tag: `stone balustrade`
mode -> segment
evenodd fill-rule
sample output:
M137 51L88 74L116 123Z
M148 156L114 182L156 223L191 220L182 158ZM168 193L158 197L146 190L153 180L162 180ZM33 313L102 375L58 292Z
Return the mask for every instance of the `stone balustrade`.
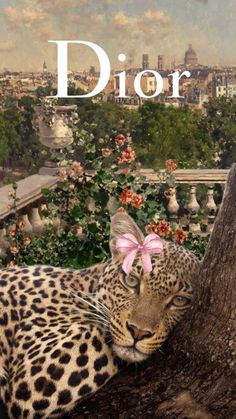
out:
M168 199L167 209L168 211L170 220L172 224L179 224L183 226L192 233L200 234L206 232L211 234L219 205L217 205L215 199L216 189L216 185L218 185L218 201L219 199L219 194L221 199L223 194L224 186L226 182L229 170L225 169L180 169L173 172L174 187L172 187ZM151 169L141 170L142 175L144 175L148 182L159 183L160 175ZM188 200L182 204L182 211L178 198L181 194L181 187L183 186L188 189ZM205 197L198 201L198 189L199 185L205 185ZM205 231L202 230L202 226L205 226Z
M41 215L45 205L42 189L47 188L54 188L57 183L57 177L45 175L45 176L35 174L17 182L17 211L19 215L19 220L24 221L24 226L23 230L28 233L39 235L46 224L52 222ZM12 201L11 197L8 195L14 192L11 184L0 188L0 253L5 251L8 246L8 242L5 240L7 224L9 217L13 212L13 209L11 209Z
M202 232L201 226L205 224L205 232L211 232L213 227L214 222L218 207L214 199L215 189L215 185L220 185L222 191L227 179L228 170L208 169L210 170L176 170L173 175L174 184L168 197L167 204L167 210L169 214L170 222L175 225L178 224L182 225L191 232L201 234ZM17 207L20 219L24 220L24 228L27 233L40 234L44 226L51 221L43 217L42 213L45 203L42 192L42 188L55 188L58 179L57 176L43 175L33 175L17 182ZM4 238L6 234L6 227L8 219L12 211L9 207L11 203L11 199L9 199L9 192L12 192L12 185L6 185L0 189L0 249L4 250L8 244ZM160 183L160 174L148 169L149 170L142 170L138 173L146 178L146 182L151 183ZM198 198L198 185L205 185L205 197L202 203ZM182 203L180 198L182 187L186 188L185 199L187 196L187 202ZM200 212L202 216L202 221L200 226L199 217ZM59 222L56 219L55 224Z

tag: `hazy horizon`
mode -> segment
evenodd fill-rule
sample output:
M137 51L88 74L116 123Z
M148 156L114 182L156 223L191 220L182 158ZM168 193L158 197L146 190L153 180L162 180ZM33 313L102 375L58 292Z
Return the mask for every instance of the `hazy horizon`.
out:
M40 71L44 60L46 60L49 70L56 70L56 46L48 43L48 40L85 40L94 42L104 48L110 59L113 68L122 68L117 59L118 54L122 52L127 56L126 65L140 67L142 53L149 53L150 67L156 66L158 54L163 54L167 65L174 60L178 63L183 63L183 56L190 42L197 53L199 63L205 65L236 66L236 60L236 4L235 0L156 0L98 0L1 0L0 31L0 45L1 69L6 68L17 71ZM85 47L72 46L70 54L70 69L79 71L93 64L98 70L98 65L95 55Z

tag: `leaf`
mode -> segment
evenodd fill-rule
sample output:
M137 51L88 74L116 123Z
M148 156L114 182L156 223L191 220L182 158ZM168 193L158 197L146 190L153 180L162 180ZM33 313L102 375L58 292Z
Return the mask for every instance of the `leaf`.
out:
M87 227L89 232L93 234L96 234L98 231L99 230L97 225L96 223L92 223L87 225L89 226Z

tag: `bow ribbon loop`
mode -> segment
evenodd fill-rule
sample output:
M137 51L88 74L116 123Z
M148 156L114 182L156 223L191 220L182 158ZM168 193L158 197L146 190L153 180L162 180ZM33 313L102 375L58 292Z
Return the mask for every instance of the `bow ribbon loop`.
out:
M138 251L140 251L144 270L144 273L149 273L152 271L151 254L156 253L160 253L163 249L163 244L159 236L153 233L146 236L142 244L140 244L134 235L129 233L126 233L119 238L116 242L116 248L119 252L127 254L123 262L122 268L127 275L129 274Z

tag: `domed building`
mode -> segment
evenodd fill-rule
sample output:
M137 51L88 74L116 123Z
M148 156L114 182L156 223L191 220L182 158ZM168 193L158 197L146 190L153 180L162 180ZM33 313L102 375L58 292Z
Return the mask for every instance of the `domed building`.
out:
M189 48L188 49L185 53L184 62L185 66L191 66L189 67L196 66L198 64L198 60L197 55L194 49L193 49L191 44L189 44Z

